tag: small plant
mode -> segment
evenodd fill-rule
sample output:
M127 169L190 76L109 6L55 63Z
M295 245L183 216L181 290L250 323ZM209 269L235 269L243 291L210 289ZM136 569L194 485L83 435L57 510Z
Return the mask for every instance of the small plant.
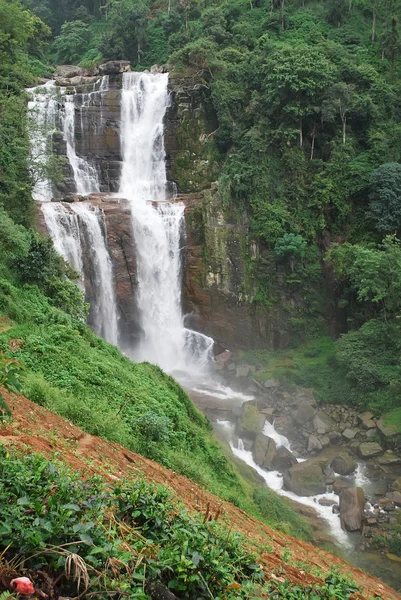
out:
M24 368L15 360L6 359L3 355L0 355L0 389L3 388L10 392L17 394L20 392L22 385L20 378ZM0 390L0 423L11 417L11 411L6 403L3 395Z

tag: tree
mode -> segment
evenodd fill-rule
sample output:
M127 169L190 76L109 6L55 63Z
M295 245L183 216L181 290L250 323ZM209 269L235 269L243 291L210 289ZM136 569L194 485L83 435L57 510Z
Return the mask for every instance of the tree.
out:
M321 111L325 91L335 82L336 66L325 56L322 48L300 44L296 45L284 45L274 50L264 64L263 69L265 74L264 89L267 108L276 118L275 126L284 132L287 128L299 131L299 144L302 148L304 141L304 128L305 122L308 118L311 130Z
M322 119L326 121L335 121L336 117L340 116L342 127L342 139L344 145L346 142L346 128L348 115L351 110L353 103L353 99L354 85L343 82L339 82L328 88L322 108Z
M91 32L87 24L82 21L76 21L68 22L62 25L60 35L55 38L53 45L53 49L56 55L56 60L60 63L69 64L78 62L88 48L88 46L91 40Z
M377 230L383 233L399 232L401 225L401 164L397 163L386 163L377 168L372 174L370 180L369 207L370 215L374 222Z
M145 49L147 38L147 28L149 13L149 4L147 0L109 0L105 7L107 17L106 17L108 28L101 45L101 50L105 56L110 59L126 59L130 60L137 65L141 64L142 56Z
M356 292L358 300L379 308L381 316L385 319L399 315L401 308L401 248L400 241L394 236L386 236L379 248L360 245L353 245L346 243L342 245L335 245L328 254L328 260L332 265L338 279L348 281Z

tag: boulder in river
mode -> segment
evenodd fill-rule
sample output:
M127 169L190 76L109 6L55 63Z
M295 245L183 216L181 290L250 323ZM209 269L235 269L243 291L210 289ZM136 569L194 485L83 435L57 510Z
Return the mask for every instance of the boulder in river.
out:
M362 525L362 521L364 514L365 498L363 489L359 487L350 487L341 491L340 496L340 514L341 526L348 531L357 531L361 529Z
M294 415L295 422L299 425L303 425L312 419L316 413L316 409L308 402L304 400L300 404Z
M272 469L272 465L276 454L277 447L275 441L271 438L261 433L257 435L252 448L252 452L255 463L264 468L268 470Z
M274 457L272 464L272 469L282 472L290 468L298 463L296 458L289 449L284 446L279 446Z
M326 492L326 478L323 471L326 466L327 466L328 460L324 461L315 458L296 464L284 473L283 483L284 489L291 491L300 496L312 496Z
M397 506L400 507L401 505L401 492L397 491L392 491L394 492L390 492L386 493L386 498L390 500L392 502Z
M342 435L345 439L349 441L355 438L358 432L356 429L354 429L347 427L347 428L343 430Z
M330 465L334 472L340 475L348 475L352 473L356 470L357 466L356 462L346 453L342 453L333 459Z
M401 462L401 458L400 456L395 454L391 451L386 451L383 455L378 458L378 462L380 465L387 466L391 465L400 464Z
M316 414L313 419L313 424L316 431L320 434L325 434L331 431L335 428L335 424L333 420L323 411L319 410Z
M399 432L398 428L394 425L386 422L385 417L386 416L382 416L377 422L377 427L380 431L381 433L386 439L390 440L399 434Z
M264 425L265 419L264 415L260 415L256 407L248 402L243 404L243 408L242 413L237 423L237 435L242 438L242 437L246 437L251 439L255 439L257 435L261 433Z
M377 456L383 452L382 448L378 443L374 442L364 442L359 445L358 450L359 455L363 458L368 458L372 457Z
M314 435L310 435L308 439L308 443L307 450L309 452L314 452L318 451L322 449L322 445L318 438Z

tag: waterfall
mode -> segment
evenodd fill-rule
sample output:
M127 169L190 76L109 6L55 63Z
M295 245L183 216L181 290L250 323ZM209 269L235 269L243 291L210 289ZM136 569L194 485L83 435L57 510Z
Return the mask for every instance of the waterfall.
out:
M88 203L71 203L68 207L63 204L51 202L42 204L42 208L46 224L56 249L71 266L80 274L82 288L85 284L92 287L92 297L90 318L97 334L113 344L118 345L118 332L117 311L112 264L106 244L106 234L103 213L97 208Z
M80 229L77 215L68 211L61 203L50 203L42 204L42 210L48 231L53 241L54 246L56 250L80 275L82 284L83 281L83 264L82 249L80 241Z
M65 95L64 114L62 120L64 137L67 147L67 157L73 171L77 194L86 195L91 193L100 191L98 176L95 167L86 160L78 156L75 149L75 110L74 96L70 95Z
M47 83L36 88L31 88L26 91L32 96L28 103L29 125L31 153L31 170L34 180L33 199L39 201L50 201L53 195L52 184L48 177L46 170L47 161L51 150L51 137L56 128L56 117L58 105L56 96L57 92L54 81L48 81Z
M119 194L130 201L134 234L137 252L138 288L136 301L139 310L142 333L141 339L133 354L135 360L145 360L158 364L169 372L191 368L196 369L206 364L210 358L214 340L201 334L185 329L183 321L181 302L181 243L184 237L184 204L179 202L169 202L166 197L167 182L163 133L163 121L168 104L168 74L124 73L121 106L122 117L121 130L121 142L123 161Z

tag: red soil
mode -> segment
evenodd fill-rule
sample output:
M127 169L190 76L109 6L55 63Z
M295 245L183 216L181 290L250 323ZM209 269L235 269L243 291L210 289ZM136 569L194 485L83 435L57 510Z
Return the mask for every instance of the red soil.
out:
M50 458L57 452L65 462L85 475L98 474L110 481L126 477L143 477L149 481L169 486L190 511L199 511L225 522L227 526L243 534L248 540L249 547L258 553L260 562L266 573L266 577L279 575L295 583L310 584L321 583L321 579L310 574L283 561L282 554L287 547L295 561L309 565L310 569L319 568L324 574L334 566L351 577L361 589L361 593L354 596L361 600L377 597L387 600L401 600L401 596L377 579L354 567L339 558L311 545L274 530L230 504L209 493L190 480L118 445L87 434L77 427L58 416L22 397L16 397L5 393L6 400L13 414L13 420L7 428L0 428L0 442L25 450L36 451Z

